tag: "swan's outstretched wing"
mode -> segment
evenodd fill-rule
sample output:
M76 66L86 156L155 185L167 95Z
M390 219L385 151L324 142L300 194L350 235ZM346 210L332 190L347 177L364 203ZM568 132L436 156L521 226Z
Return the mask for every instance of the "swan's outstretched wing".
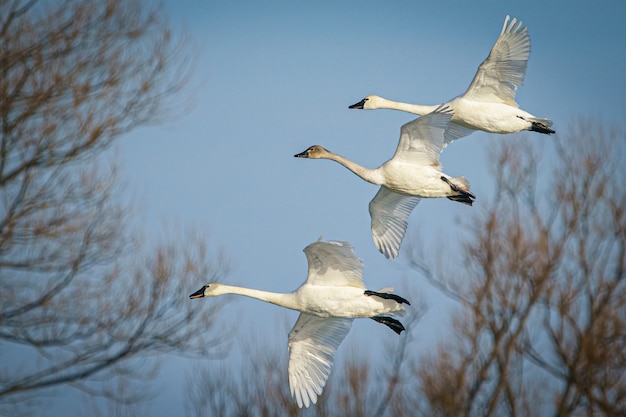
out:
M307 284L314 285L324 285L347 286L361 288L365 288L362 278L363 263L354 253L353 248L348 242L333 241L325 242L318 241L307 246L304 250L308 263L308 271Z
M447 106L439 106L436 110L430 113L405 124L401 128L401 132L398 146L393 158L395 160L424 165L439 165L439 156L445 145L445 134L448 129L452 115L452 111ZM455 127L453 132L463 132Z
M371 223L372 235L377 248L385 257L393 259L397 256L407 228L408 218L412 211L421 199L417 197L408 196L399 194L383 186L369 204L369 210L371 218Z
M507 14L501 33L485 61L480 65L474 78L463 97L478 101L496 102L518 107L515 101L516 88L523 83L530 51L530 38L527 32L527 27L522 27L522 21L518 22L515 18L511 19Z
M321 394L331 371L333 364L335 352L350 330L353 319L345 318L322 318L307 314L301 313L289 335L288 347L289 351L289 361L288 370L291 395L295 397L299 407L308 407L311 403L316 404L317 396Z

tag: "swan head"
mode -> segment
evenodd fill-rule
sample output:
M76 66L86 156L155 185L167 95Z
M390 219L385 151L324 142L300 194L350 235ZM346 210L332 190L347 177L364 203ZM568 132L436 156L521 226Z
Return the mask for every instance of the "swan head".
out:
M205 285L201 288L189 296L190 299L198 298L209 297L220 295L218 292L220 284L216 283L210 283Z
M363 110L377 109L381 107L382 98L376 95L368 95L360 101L354 104L349 106L350 109L365 109Z
M328 150L321 146L317 145L313 145L304 151L300 153L294 155L294 157L303 158L308 158L315 159L326 158L330 153Z

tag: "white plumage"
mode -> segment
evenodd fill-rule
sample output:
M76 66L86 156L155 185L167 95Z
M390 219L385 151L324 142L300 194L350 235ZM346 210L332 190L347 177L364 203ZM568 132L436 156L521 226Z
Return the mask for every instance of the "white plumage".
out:
M372 235L377 248L388 258L398 257L399 249L407 228L409 215L422 198L434 198L445 197L471 206L475 197L470 191L469 182L463 177L450 177L442 172L438 156L447 144L464 133L455 125L449 123L452 116L450 109L441 106L433 112L417 119L402 126L398 145L394 156L378 168L368 169L342 156L336 154L318 145L314 145L295 157L319 159L329 159L341 164L366 181L381 186L378 192L369 205Z
M299 311L300 315L289 335L289 364L288 369L290 390L300 407L307 407L312 403L316 403L331 372L335 352L349 331L354 318L371 318L386 325L399 334L404 328L401 323L387 315L402 315L404 311L403 304L409 304L407 300L392 293L392 289L388 288L379 292L366 290L362 278L362 263L355 255L350 243L337 241L323 242L318 241L309 245L304 249L308 262L308 274L306 282L292 293L276 293L214 283L209 283L189 296L195 298L217 296L227 294L237 294L254 298Z
M502 30L489 55L479 67L467 91L462 95L443 104L455 111L451 121L466 131L461 136L469 135L474 130L482 130L487 132L503 134L529 130L547 134L553 133L551 120L537 117L519 108L515 100L516 89L523 84L530 51L530 40L526 26L522 27L522 22L506 16ZM389 100L376 95L369 95L359 102L348 107L368 110L386 108L422 115L432 112L438 106L411 104Z

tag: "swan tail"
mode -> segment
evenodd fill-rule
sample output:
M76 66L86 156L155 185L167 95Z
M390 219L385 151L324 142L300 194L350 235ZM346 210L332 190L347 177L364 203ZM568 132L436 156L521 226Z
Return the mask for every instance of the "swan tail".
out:
M549 127L554 123L550 120L545 118L530 118L531 126L529 130L545 134L553 134L556 132Z
M369 290L365 290L364 294L368 296L376 296L385 299L390 299L395 301L400 304L405 304L410 305L409 301L398 295L391 293L377 292Z
M402 331L406 330L404 326L403 326L401 322L393 318L386 316L375 316L370 318L374 320L375 321L381 323L387 326L393 330L396 334L400 335Z
M456 194L451 196L447 196L448 199L462 203L467 205L472 206L474 198L476 198L474 194L470 192L470 184L468 180L464 177L460 177L448 178L442 175L440 179L447 183Z

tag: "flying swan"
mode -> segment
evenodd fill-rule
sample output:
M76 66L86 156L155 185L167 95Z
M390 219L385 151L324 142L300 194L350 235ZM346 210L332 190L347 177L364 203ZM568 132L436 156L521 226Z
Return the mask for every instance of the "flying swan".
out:
M388 258L394 259L398 254L400 246L405 234L409 215L422 198L432 198L445 197L471 206L475 197L470 191L470 183L463 177L450 177L442 172L439 156L444 147L444 137L453 140L464 133L456 125L448 123L453 116L451 110L446 107L439 107L433 112L421 117L402 126L399 142L394 157L375 169L366 168L344 157L329 151L321 146L315 145L294 156L302 158L329 159L342 165L364 180L381 186L378 192L369 205L372 235L377 248Z
M538 118L520 108L515 101L516 88L523 83L530 51L530 40L526 26L522 27L522 23L506 15L501 33L487 58L479 67L469 87L465 93L444 104L453 109L452 122L468 130L461 136L469 135L474 130L481 130L492 133L506 134L527 130L548 134L556 133L550 128L553 122L545 118ZM348 107L355 109L392 109L422 115L432 112L438 106L420 105L393 101L375 95L371 95Z
M392 293L393 289L387 288L376 291L366 290L362 278L363 263L355 256L352 246L346 242L334 241L324 242L318 241L307 246L304 250L308 263L308 278L298 289L291 293L276 293L214 283L209 283L189 296L192 298L210 297L228 294L237 294L257 299L298 311L300 314L288 337L289 362L288 370L291 395L295 397L299 407L308 407L311 403L315 404L322 391L331 371L334 353L348 333L355 318L369 318L386 325L399 335L405 329L401 322L387 315L401 315L405 312L402 304L410 305L407 300Z

